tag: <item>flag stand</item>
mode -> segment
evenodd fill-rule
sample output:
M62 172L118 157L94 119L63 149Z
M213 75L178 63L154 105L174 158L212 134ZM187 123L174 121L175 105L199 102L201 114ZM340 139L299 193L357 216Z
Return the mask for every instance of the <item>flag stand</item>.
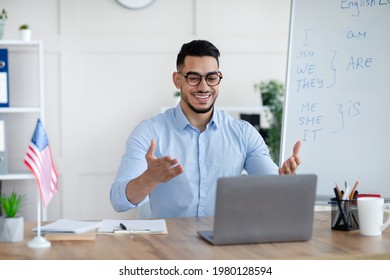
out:
M51 245L50 241L46 240L41 234L41 199L38 190L38 202L37 211L38 215L37 220L37 236L35 236L32 240L27 243L27 246L31 248L47 248L51 246Z
M27 149L24 162L34 175L39 188L38 195L37 212L38 216L37 221L37 236L27 243L28 247L35 248L46 248L51 246L51 243L42 236L41 235L41 199L46 207L53 196L58 190L58 186L57 182L58 178L58 174L52 161L52 156L47 136L42 121L38 118L31 141Z

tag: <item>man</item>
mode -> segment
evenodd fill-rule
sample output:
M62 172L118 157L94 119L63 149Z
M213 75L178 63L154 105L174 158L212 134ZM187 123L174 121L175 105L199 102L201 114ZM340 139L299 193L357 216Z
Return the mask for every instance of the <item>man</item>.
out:
M173 82L182 95L178 106L141 123L133 130L128 139L125 152L111 190L110 197L111 203L116 211L124 211L141 206L149 200L153 218L208 216L214 215L216 188L216 182L219 177L232 176L241 176L243 169L250 175L273 174L294 174L300 162L298 155L300 142L295 145L293 154L279 169L272 160L264 140L255 128L247 122L235 119L213 107L219 93L219 84L223 76L219 69L219 51L212 43L202 40L195 40L183 45L177 57L177 71L173 73Z

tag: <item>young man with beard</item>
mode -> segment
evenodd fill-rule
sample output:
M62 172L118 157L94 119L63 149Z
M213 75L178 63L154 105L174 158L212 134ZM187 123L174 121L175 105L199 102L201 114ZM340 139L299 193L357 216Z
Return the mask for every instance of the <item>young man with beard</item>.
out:
M173 74L173 82L181 94L181 100L177 106L148 120L142 121L131 133L126 144L126 151L123 157L116 177L111 187L110 197L111 203L116 211L121 212L138 207L149 201L153 218L210 216L214 215L216 184L218 177L241 176L243 169L250 175L278 174L294 174L300 162L298 153L301 143L298 141L294 148L293 155L279 168L272 160L265 142L256 129L247 122L233 118L214 107L219 91L219 85L223 77L219 69L219 51L213 44L204 40L195 40L183 45L177 57L177 70Z

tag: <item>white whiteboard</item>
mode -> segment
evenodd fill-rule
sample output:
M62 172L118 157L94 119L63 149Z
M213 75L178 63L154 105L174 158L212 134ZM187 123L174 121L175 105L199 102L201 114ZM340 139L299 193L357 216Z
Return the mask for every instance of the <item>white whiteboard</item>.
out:
M379 193L385 197L390 197L390 3L386 0L369 1L319 0L292 0L285 101L282 132L281 157L283 161L292 154L292 149L295 142L300 139L303 144L300 152L302 163L297 173L314 173L318 175L318 184L317 195L332 196L336 181L341 188L345 181L352 187L360 176L359 193Z

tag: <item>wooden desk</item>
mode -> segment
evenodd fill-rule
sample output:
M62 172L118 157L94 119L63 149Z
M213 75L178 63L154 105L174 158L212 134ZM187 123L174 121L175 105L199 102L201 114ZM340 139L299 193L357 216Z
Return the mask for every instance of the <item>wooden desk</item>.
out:
M316 212L312 240L305 242L277 243L241 245L213 246L198 237L197 230L206 230L212 228L212 217L197 218L189 218L167 219L168 235L97 235L96 241L68 241L52 242L51 248L32 249L26 245L33 237L31 228L37 225L31 222L26 222L24 241L19 243L0 243L0 259L52 259L61 260L65 259L112 260L138 259L145 260L156 259L203 260L220 259L218 260L235 259L316 259L390 259L390 229L386 229L381 237L362 237L358 231L347 232L330 230L330 212Z

